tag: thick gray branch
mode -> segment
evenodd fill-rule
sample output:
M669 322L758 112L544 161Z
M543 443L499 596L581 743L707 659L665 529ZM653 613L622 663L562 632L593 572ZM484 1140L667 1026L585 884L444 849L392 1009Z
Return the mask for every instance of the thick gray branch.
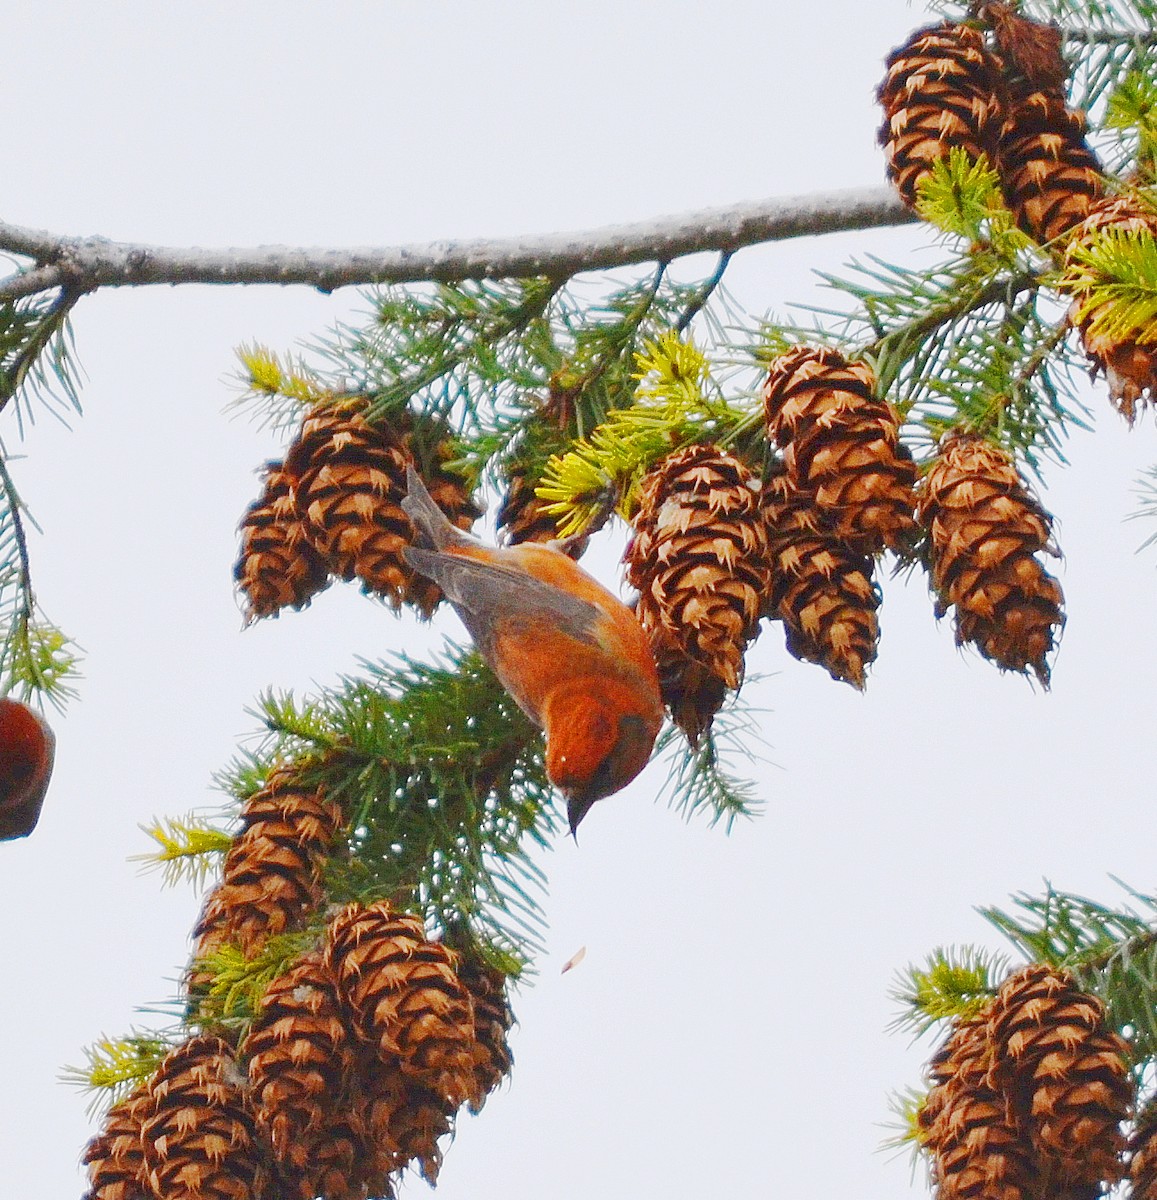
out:
M105 286L199 283L228 284L307 284L326 291L349 285L535 276L566 278L577 272L671 259L701 251L730 252L762 242L908 223L916 219L888 188L880 187L783 197L579 232L491 240L445 241L389 247L336 249L269 246L250 249L175 248L114 242L99 237L75 238L0 223L0 250L34 259L36 265L0 281L0 299L12 299L63 284L85 291Z

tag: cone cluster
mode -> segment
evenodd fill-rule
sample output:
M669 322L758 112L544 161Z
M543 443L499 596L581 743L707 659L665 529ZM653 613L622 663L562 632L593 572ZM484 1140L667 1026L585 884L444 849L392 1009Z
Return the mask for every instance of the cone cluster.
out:
M739 459L710 445L692 445L663 458L640 483L632 537L625 554L628 581L639 593L636 615L647 634L656 659L663 698L676 722L694 746L711 724L728 691L741 686L745 647L756 635L767 585L767 535L758 479Z
M1122 336L1094 329L1093 324L1103 312L1105 305L1081 305L1090 283L1112 281L1090 279L1089 272L1076 261L1080 250L1105 233L1116 232L1152 240L1157 239L1157 210L1133 194L1124 194L1099 201L1067 243L1065 272L1060 287L1076 296L1071 315L1080 329L1083 348L1095 371L1105 373L1112 401L1131 425L1135 418L1138 405L1153 400L1157 392L1157 333L1141 330Z
M956 430L941 440L938 455L920 486L917 516L928 532L931 575L938 617L953 609L957 644L970 643L1001 669L1026 673L1030 668L1044 685L1049 681L1049 657L1063 622L1061 588L1056 579L1046 572L1036 557L1041 551L1051 551L1051 517L1030 494L1008 453L980 435Z
M976 160L985 159L998 173L1006 201L1020 228L1041 245L1055 241L1081 223L1105 189L1101 169L1085 138L1084 116L1065 106L1068 69L1060 53L1060 32L1021 16L1007 3L982 4L979 17L988 25L992 43L977 25L945 23L920 30L889 56L878 97L886 115L879 137L885 150L888 173L905 203L915 208L921 179L956 146Z
M1091 1198L1123 1178L1125 1141L1120 1124L1129 1117L1134 1095L1126 1043L1106 1026L1101 1001L1078 990L1066 976L1048 967L1032 965L1007 978L982 1016L957 1022L929 1065L930 1091L918 1117L918 1137L932 1160L933 1179L940 1200L1035 1200L1056 1196Z
M217 1037L193 1037L166 1057L149 1083L110 1111L105 1127L86 1148L91 1200L280 1200L364 1200L369 1196L393 1196L401 1173L412 1164L433 1184L442 1161L439 1139L452 1130L456 1113L465 1103L475 1112L511 1068L504 975L489 965L426 937L421 920L381 902L364 907L354 903L332 918L321 946L303 955L269 985L249 1029L236 1051Z
M914 493L916 470L911 455L899 440L899 419L890 405L874 396L875 375L864 362L850 362L834 349L799 346L777 357L771 364L763 398L768 439L782 449L782 458L765 482L764 503L770 539L771 581L766 603L766 614L784 622L790 654L824 666L833 677L863 687L866 667L876 656L880 595L873 581L874 560L885 548L904 553L915 542Z
M435 420L406 412L391 420L366 420L364 396L315 408L306 417L283 462L267 465L263 495L250 508L241 523L242 546L234 574L246 602L248 620L274 615L284 606L301 607L333 577L361 581L364 591L379 596L396 608L407 602L428 617L441 598L439 589L405 563L402 551L414 538L413 526L400 506L406 492L406 466L415 464L435 501L458 528L468 529L480 514L460 477L447 468L452 455L450 430Z
M266 1158L259 1143L247 1099L244 1074L227 1042L217 1036L201 1035L190 1038L167 1055L150 1080L109 1112L104 1131L91 1140L83 1156L89 1171L90 1189L85 1200L275 1200Z

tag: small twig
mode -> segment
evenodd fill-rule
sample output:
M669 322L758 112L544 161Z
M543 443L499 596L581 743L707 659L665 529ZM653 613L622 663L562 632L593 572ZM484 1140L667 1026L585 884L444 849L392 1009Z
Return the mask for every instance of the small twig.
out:
M352 285L540 276L557 277L654 261L666 261L702 251L732 252L747 246L797 237L912 223L918 219L888 187L874 187L775 198L586 231L527 237L346 249L275 247L240 249L181 248L114 242L100 237L76 238L0 223L0 250L33 259L39 265L0 280L0 301L29 294L29 280L36 271L54 267L56 273L42 277L90 290L101 287L188 283L310 285L325 291Z
M1065 340L1071 328L1071 322L1067 316L1062 319L1038 345L1026 359L1014 378L1014 386L1018 389L1024 388L1047 361L1060 344Z
M64 280L66 272L58 263L38 266L7 278L2 284L3 300L10 302L23 297L37 294L59 286Z
M17 582L19 602L12 625L6 632L3 648L0 652L0 660L7 666L12 641L19 631L26 631L33 618L34 603L29 552L22 514L23 503L14 485L4 455L0 453L0 488L4 492L18 554L19 568Z
M44 315L30 340L3 371L0 381L0 412L17 395L28 374L53 338L63 329L71 310L85 293L86 289L70 286L62 288L49 309Z
M701 311L720 284L732 257L732 252L726 251L721 254L715 271L704 283L700 290L685 309L675 327L677 333L682 334L689 326L696 315Z

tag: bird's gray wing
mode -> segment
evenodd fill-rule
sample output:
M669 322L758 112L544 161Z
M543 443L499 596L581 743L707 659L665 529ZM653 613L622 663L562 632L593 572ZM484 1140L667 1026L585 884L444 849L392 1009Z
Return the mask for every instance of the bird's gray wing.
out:
M593 646L599 645L595 630L601 612L596 605L522 571L456 554L448 554L417 547L406 547L403 552L407 562L417 571L438 583L459 615L484 658L492 662L493 639L498 628L508 635L522 625L529 631L547 625L559 627L569 636Z

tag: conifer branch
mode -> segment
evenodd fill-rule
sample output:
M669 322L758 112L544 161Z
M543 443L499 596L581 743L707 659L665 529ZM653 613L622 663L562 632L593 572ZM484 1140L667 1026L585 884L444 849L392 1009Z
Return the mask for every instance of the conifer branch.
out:
M350 285L537 276L565 278L582 271L607 269L650 261L665 261L701 251L731 252L763 242L910 223L916 220L890 189L882 186L774 198L585 231L538 236L341 249L273 246L243 249L199 249L116 242L100 237L72 237L0 222L0 250L32 259L36 265L0 280L0 300L14 300L60 285L78 290L158 284L306 284L327 292Z

